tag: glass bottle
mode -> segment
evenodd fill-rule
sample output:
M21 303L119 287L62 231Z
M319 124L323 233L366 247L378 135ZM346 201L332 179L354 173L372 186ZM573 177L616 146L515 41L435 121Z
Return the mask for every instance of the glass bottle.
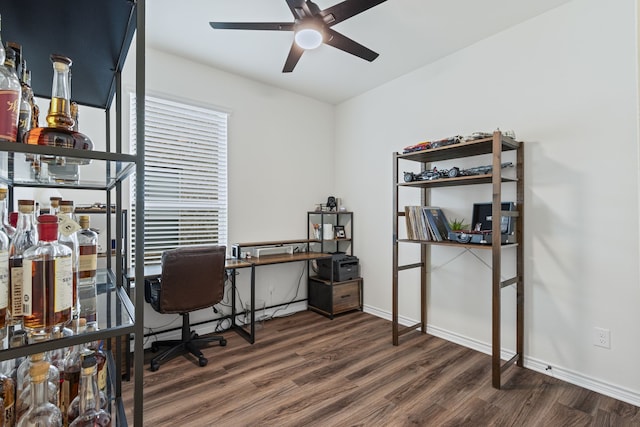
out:
M10 68L15 58L15 52L11 49L7 52L4 48L0 34L0 107L0 138L8 141L15 142L17 137L21 91L19 80L14 70ZM8 58L10 67L4 65Z
M26 296L30 287L29 304L23 304L23 327L32 335L40 335L49 336L54 329L70 322L73 302L72 251L68 247L58 243L58 217L51 215L39 215L38 220L38 227L39 241L37 245L26 250L23 255L25 290ZM26 274L27 270L33 273L30 275ZM30 286L26 282L31 279Z
M78 266L78 286L77 286L80 309L79 314L80 318L86 319L86 326L97 330L97 281L96 273L97 265L98 237L97 233L90 229L90 217L87 215L80 215L79 220L81 229L76 233L79 247Z
M17 427L40 426L57 427L62 426L62 415L60 409L55 405L49 402L47 386L49 374L49 363L45 361L39 361L31 366L29 370L31 379L30 395L30 399L32 403L28 410L22 416L17 423Z
M17 142L23 142L23 136L31 127L32 123L33 107L33 92L31 86L31 73L26 67L26 61L22 60L22 71L20 76L21 90L21 97L19 113L19 120L18 127Z
M51 196L50 199L50 203L49 214L52 215L57 215L60 211L60 203L62 199L62 197L56 196Z
M111 418L110 414L101 408L101 394L99 390L96 378L97 366L95 355L89 354L84 359L82 363L82 375L80 381L80 390L77 398L78 402L77 407L79 411L76 419L71 418L76 414L70 413L69 419L73 421L69 425L75 427L84 427L95 426L106 427L111 425ZM70 409L76 408L73 401Z
M70 107L70 69L72 62L70 58L59 55L50 55L53 66L53 71L52 94L48 113L46 119L47 127L40 127L32 129L25 136L27 143L32 144L53 146L86 150L93 150L93 143L87 136L73 130L74 122L71 116Z
M23 255L26 250L38 243L38 233L35 224L35 219L34 215L35 205L34 200L18 200L18 218L15 232L9 250L9 282L10 301L9 312L9 323L13 325L20 324L23 314L24 279L23 268Z
M33 365L42 362L46 362L48 366L47 393L48 401L57 407L60 401L60 385L61 381L59 369L52 365L50 360L47 358L45 353L34 353L26 358L18 367L16 371L16 378L15 382L16 388L15 419L19 420L22 416L31 406L31 377L30 370ZM37 341L42 340L40 337Z
M62 412L64 420L64 424L67 425L70 421L67 417L71 402L78 396L82 366L82 355L84 350L82 345L77 345L72 347L72 349L64 360L62 377L63 377L60 399L60 408Z
M0 411L0 415L3 415L4 422L3 426L13 426L15 422L15 383L7 371L10 370L10 361L0 362L0 400L2 400L3 406L3 411Z
M5 227L0 227L0 339L4 339L6 335L7 319L7 314L9 302L9 238L3 229ZM4 198L1 199L0 211L4 211ZM3 192L6 197L6 189L2 188L0 191L0 196ZM4 224L5 216L2 214L2 220Z
M59 203L59 210L57 214L59 219L58 234L58 242L68 247L72 250L72 267L73 293L72 299L73 303L72 310L72 317L75 321L78 317L78 273L78 264L79 246L77 233L81 228L75 220L74 215L74 202L69 200L61 200Z
M7 188L0 188L0 228L6 233L8 238L12 239L15 232L15 227L10 224L7 212L7 203L6 199L8 191Z

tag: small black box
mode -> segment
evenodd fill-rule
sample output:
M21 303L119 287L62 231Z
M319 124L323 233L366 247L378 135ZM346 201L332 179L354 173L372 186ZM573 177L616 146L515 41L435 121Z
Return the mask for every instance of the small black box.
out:
M343 254L334 254L331 258L319 259L317 260L318 270L318 278L325 280L332 280L336 282L340 282L354 279L360 276L359 260L355 256Z

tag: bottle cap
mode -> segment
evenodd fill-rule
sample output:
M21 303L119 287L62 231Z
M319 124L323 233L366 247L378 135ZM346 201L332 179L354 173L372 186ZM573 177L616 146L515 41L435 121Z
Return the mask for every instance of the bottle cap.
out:
M38 218L38 231L41 241L53 241L57 240L58 236L58 217L54 215L40 215Z
M88 228L90 223L90 217L87 215L80 215L79 218L79 223L82 228Z
M0 200L5 199L8 191L8 189L7 188L1 187L0 188Z
M35 208L35 205L34 200L21 199L23 200L18 200L18 208L19 212L26 213L33 213Z

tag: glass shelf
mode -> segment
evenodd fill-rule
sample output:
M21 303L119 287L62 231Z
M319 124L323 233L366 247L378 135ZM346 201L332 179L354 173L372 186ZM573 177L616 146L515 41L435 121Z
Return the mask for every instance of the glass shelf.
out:
M21 187L67 188L97 190L111 190L117 182L121 182L134 172L136 156L127 154L105 152L23 144L0 140L0 181L8 186ZM48 178L42 179L35 178L32 173L31 164L28 157L34 155L45 156L51 160L52 168L59 167L55 165L55 158L63 159L70 173L57 174L57 179L49 170L49 164L42 161L42 176ZM78 179L64 179L65 175L70 175L76 173Z
M59 348L72 346L98 340L104 340L128 334L134 333L134 325L135 313L133 305L123 287L116 287L113 283L114 274L104 269L98 270L97 305L98 330L50 340L34 344L0 350L0 361L13 359L26 356L34 353L48 351Z

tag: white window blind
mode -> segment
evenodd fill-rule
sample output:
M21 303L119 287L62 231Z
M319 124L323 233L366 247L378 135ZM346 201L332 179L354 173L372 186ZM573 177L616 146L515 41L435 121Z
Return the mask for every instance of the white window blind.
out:
M162 251L180 246L199 244L227 244L227 113L146 95L145 100L145 202L144 223L145 265L160 264ZM135 94L131 96L131 141L135 141ZM135 254L135 228L131 226L132 234L131 254ZM132 203L132 221L136 221L135 203ZM135 200L135 188L132 188L132 200Z

